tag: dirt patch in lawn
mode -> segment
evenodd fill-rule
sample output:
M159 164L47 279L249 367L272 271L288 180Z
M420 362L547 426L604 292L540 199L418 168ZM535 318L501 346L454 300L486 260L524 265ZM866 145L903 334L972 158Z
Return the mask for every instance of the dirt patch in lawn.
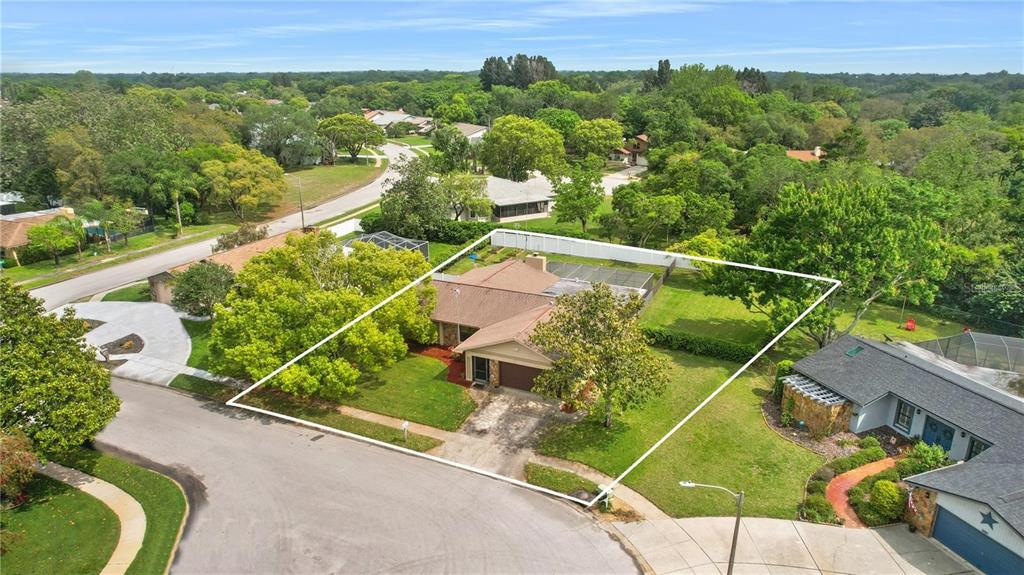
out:
M101 346L101 350L108 355L112 355L138 353L143 349L145 344L141 337L133 333L108 343Z
M91 331L105 324L106 322L98 320L92 319L82 319L82 321L85 325L86 331L87 332Z

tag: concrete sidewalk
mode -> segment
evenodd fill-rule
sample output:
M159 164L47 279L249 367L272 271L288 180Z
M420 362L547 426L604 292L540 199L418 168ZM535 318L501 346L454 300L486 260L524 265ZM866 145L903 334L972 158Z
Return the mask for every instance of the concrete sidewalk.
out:
M769 518L744 518L742 522L738 540L735 573L812 575L816 574L887 575L931 574L946 575L975 572L972 568L919 535L910 533L903 524L879 529L845 529L841 527ZM735 518L721 517L659 520L612 524L637 551L656 574L726 573Z
M52 478L67 484L99 500L109 507L117 516L120 523L120 532L118 542L101 575L120 575L126 573L142 546L146 530L146 517L143 509L137 500L124 491L112 484L74 469L51 462L39 468L40 472Z

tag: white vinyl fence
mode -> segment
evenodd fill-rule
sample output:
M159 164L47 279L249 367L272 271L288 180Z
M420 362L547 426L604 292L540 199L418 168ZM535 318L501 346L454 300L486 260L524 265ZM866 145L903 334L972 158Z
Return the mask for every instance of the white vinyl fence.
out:
M641 264L656 265L668 267L674 260L676 267L687 269L697 269L689 257L629 246L542 234L534 232L524 233L516 230L504 229L496 229L491 237L491 245L525 250Z
M349 234L356 231L361 231L360 222L362 221L358 218L352 218L339 223L326 229L339 237Z

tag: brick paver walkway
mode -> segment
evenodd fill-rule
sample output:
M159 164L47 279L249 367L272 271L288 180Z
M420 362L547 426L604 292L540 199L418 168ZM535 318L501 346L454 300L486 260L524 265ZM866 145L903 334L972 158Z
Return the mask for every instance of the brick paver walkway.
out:
M850 504L848 498L848 491L863 479L869 476L879 473L895 466L896 461L892 456L884 459L856 468L833 478L826 488L826 497L832 505L837 515L845 527L856 528L861 528L865 527Z

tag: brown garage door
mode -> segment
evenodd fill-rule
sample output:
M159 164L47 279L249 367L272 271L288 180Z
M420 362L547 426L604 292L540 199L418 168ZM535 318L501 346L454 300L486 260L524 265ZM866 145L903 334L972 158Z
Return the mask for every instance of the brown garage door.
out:
M544 370L536 368L505 362L500 362L500 385L519 389L528 390L532 388L534 378Z

